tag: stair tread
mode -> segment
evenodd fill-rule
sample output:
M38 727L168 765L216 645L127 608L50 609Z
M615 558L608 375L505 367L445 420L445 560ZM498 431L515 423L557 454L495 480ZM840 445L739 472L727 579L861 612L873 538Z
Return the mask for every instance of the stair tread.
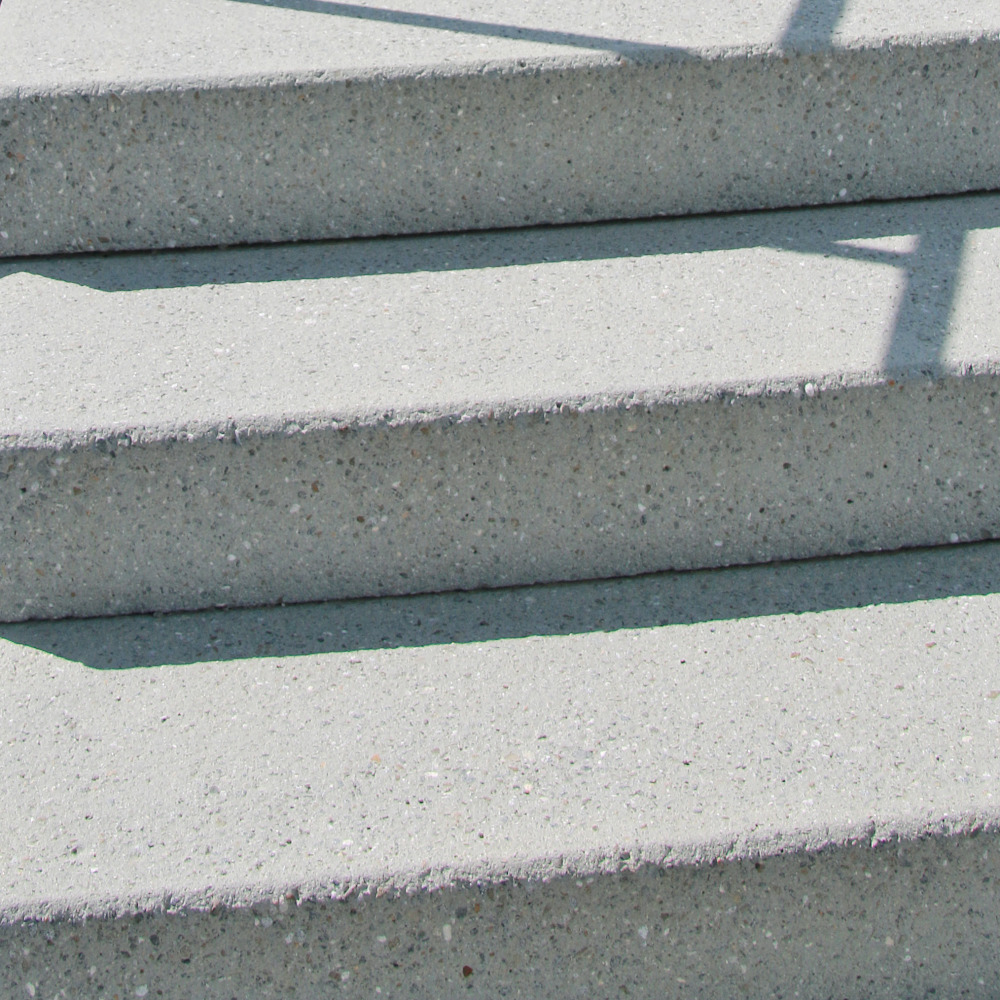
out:
M0 991L7 995L271 997L293 995L532 996L731 996L983 995L997 975L991 857L1000 837L995 787L1000 556L999 539L1000 193L1000 159L1000 6L976 0L959 10L921 0L763 0L759 3L508 5L320 0L6 1L0 14L0 615L1 629Z
M81 443L118 430L157 439L191 427L202 437L235 422L265 429L305 417L336 422L384 423L387 413L399 421L553 408L559 403L593 408L622 401L709 399L721 391L749 396L795 389L812 379L819 388L880 383L893 376L992 371L1000 358L998 259L1000 255L1000 195L986 195L885 204L617 224L176 253L23 259L0 263L5 364L0 370L0 438L15 446L58 438Z
M0 264L5 364L0 372L1 495L9 526L0 559L0 619L183 610L551 582L976 540L1000 533L997 415L1000 197L970 197L768 214L221 251L14 260Z
M425 891L465 882L622 872L647 861L676 867L714 858L730 861L842 844L968 831L996 824L994 653L1000 610L997 543L553 587L261 610L11 625L0 629L6 805L0 817L0 841L11 859L0 892L0 921L113 915L172 906L250 905L293 889L303 899L357 890Z

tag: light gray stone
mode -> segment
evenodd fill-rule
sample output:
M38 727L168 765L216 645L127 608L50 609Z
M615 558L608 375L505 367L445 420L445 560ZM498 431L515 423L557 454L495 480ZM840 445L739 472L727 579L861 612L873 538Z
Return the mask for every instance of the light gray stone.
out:
M990 197L597 227L202 253L17 261L0 266L5 367L0 372L0 495L6 524L0 558L0 616L11 619L271 603L577 579L977 539L1000 533L1000 462L997 423L999 198Z
M993 0L964 4L961 18L938 3L882 2L876 12L841 2L768 0L751 11L732 3L574 5L571 24L561 7L522 0L498 14L443 0L431 12L309 0L186 3L7 0L3 12L5 60L0 68L0 255L276 241L482 228L919 196L1000 187L1000 16Z
M263 610L6 625L0 631L0 732L6 808L0 813L0 981L6 995L147 996L267 997L341 995L603 997L626 990L637 996L827 996L990 995L997 976L996 637L1000 622L997 544L554 587Z

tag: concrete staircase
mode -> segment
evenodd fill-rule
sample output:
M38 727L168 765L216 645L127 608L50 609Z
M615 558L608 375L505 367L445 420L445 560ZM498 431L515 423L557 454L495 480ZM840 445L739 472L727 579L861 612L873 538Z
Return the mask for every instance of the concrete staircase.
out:
M995 897L1000 495L1000 140L1000 7L833 0L675 6L517 3L501 12L451 0L389 8L324 0L189 0L175 4L6 0L0 13L0 584L0 765L8 792L0 819L0 979L7 995L37 997L837 997L996 996L1000 910Z

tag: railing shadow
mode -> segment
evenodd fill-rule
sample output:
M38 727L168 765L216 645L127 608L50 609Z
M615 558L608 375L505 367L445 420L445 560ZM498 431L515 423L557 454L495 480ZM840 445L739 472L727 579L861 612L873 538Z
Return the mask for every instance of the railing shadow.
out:
M560 227L241 248L14 259L0 262L0 278L22 271L107 292L119 292L232 284L316 280L373 275L443 272L591 260L603 260L767 247L825 257L884 264L905 272L906 279L882 364L886 373L939 372L966 235L971 229L1000 228L1000 195L967 195L958 197L868 205ZM886 237L911 236L911 249L894 250L874 245Z
M806 613L1000 592L1000 542L987 542L960 546L714 570L665 573L618 580L279 607L0 625L0 640L38 649L98 669L122 669L270 657L296 657L325 653L475 643L532 636L558 636Z
M951 299L962 258L962 237L946 228L931 227L919 235L915 250L905 257L885 258L891 263L906 270L907 282L884 363L886 373L918 369L937 372L951 308ZM242 2L342 17L395 23L422 28L483 35L616 52L625 57L682 51L669 46L649 45L628 40L537 29L326 0L236 0ZM812 49L829 44L846 9L847 0L798 0L778 41L778 48ZM808 252L849 256L835 238L826 246L814 242ZM556 252L553 259L575 259ZM485 262L469 266L492 266Z
M621 56L634 59L644 57L684 53L684 49L668 45L650 44L630 40L480 21L449 16L412 12L395 9L340 2L336 0L236 0L236 2L363 20L427 29L616 53Z
M344 2L337 0L234 0L242 3L338 17L394 24L418 28L612 52L627 57L674 54L686 52L682 47L564 31L543 29ZM809 49L824 45L833 35L848 0L801 0L790 17L778 43L780 48L798 47Z
M14 260L0 263L0 278L19 270L112 292L218 284L339 278L378 274L445 271L769 246L813 254L889 264L905 272L906 279L882 367L887 374L918 370L929 374L939 371L967 230L1000 226L1000 203L996 199L968 197L929 207L897 203L883 215L879 209L810 210L808 217L788 211L654 222L614 223L588 226L586 241L575 227L321 243L275 247ZM612 51L625 55L679 50L627 40L538 29L327 0L235 0L239 2L434 29ZM799 0L778 42L779 47L819 44L833 37L848 0ZM915 247L905 253L858 247L857 241L904 233L915 237Z

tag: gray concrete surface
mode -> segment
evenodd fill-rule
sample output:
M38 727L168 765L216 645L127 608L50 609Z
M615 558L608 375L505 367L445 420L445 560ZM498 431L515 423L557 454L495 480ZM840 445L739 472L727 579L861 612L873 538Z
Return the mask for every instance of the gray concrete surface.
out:
M1000 560L996 542L923 551L588 584L279 609L6 625L0 634L0 731L6 808L0 813L0 978L7 995L97 997L460 996L786 996L812 997L991 996L998 972L995 884Z
M213 252L10 261L0 266L5 367L0 370L0 492L5 526L0 558L0 616L11 619L295 601L586 578L965 540L1000 533L997 391L1000 223L996 196L692 220Z
M993 832L965 838L944 836L871 848L862 844L760 860L535 881L511 878L497 885L472 884L399 898L297 901L294 895L240 910L150 915L117 921L24 925L0 929L0 978L11 997L65 995L86 1000L159 996L181 1000L242 1000L380 996L414 1000L472 997L536 1000L624 995L661 1000L695 995L711 1000L793 998L805 1000L890 1000L923 996L993 998L997 974L995 877L998 836Z
M497 11L455 0L387 7L320 0L188 0L184 3L6 0L0 20L5 56L0 71L0 255L422 232L926 195L1000 187L1000 14L994 0L976 0L961 7L903 0L768 0L751 8L718 0L697 5L581 4L568 13L557 5L521 0Z

